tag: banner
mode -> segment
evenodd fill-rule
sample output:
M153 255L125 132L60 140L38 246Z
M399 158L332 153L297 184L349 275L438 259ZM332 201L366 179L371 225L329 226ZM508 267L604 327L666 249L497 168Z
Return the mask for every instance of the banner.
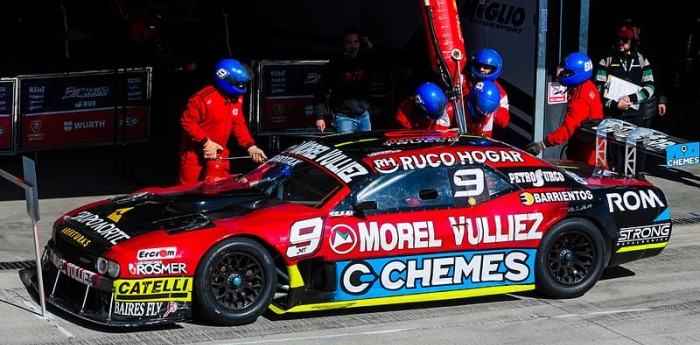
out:
M256 83L261 96L260 102L254 102L251 111L258 125L258 132L264 132L293 129L315 128L315 120L313 114L313 98L314 90L320 79L322 70L327 60L315 60L313 61L261 61L256 65L258 77Z
M102 144L116 142L130 142L147 141L150 110L149 106L151 87L151 68L134 69L26 76L20 76L19 95L20 102L19 111L19 150L33 150L66 146Z
M15 79L4 79L0 81L0 154L13 153L14 133L14 121L15 115L14 111L15 105Z

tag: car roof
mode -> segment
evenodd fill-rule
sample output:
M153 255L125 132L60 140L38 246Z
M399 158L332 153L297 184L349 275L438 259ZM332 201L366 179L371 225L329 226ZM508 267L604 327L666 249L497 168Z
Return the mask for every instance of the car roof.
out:
M355 165L356 170L360 164L367 174L377 172L383 164L404 165L403 169L414 169L427 159L442 160L441 164L484 164L495 168L538 167L557 168L519 149L500 141L485 137L462 133L454 131L416 130L380 130L376 131L330 135L307 141L291 147L282 154L303 156L323 166L337 165L341 162L347 166ZM345 182L351 185L354 179L347 178ZM417 163L412 167L414 159Z

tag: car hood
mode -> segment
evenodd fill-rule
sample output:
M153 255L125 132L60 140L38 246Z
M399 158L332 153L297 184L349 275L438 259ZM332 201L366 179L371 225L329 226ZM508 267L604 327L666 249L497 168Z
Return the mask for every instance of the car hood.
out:
M89 240L91 249L101 252L122 241L153 231L164 231L171 234L200 229L214 227L214 220L240 216L261 208L273 206L283 202L278 199L269 197L262 193L248 189L212 195L184 193L159 194L148 192L117 197L70 214L61 221L56 223L56 236L60 236L70 242L75 242L79 239Z

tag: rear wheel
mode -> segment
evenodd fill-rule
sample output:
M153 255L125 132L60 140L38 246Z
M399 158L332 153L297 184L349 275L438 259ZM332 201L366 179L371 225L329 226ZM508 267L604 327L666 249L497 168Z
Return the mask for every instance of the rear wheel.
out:
M195 280L196 305L199 314L216 323L224 325L239 325L253 322L267 310L273 297L277 282L277 278L273 260L269 252L260 244L253 240L245 238L231 238L215 245L207 253L198 266L197 273Z
M536 264L536 282L538 291L550 297L557 298L571 298L578 297L584 294L594 286L600 277L604 268L605 250L604 238L599 230L590 221L578 218L563 220L547 231L538 248Z

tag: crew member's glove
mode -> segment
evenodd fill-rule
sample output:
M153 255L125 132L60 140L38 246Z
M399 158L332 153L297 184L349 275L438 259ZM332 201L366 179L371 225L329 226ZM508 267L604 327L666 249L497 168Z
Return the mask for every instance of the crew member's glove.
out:
M207 159L216 159L218 155L218 152L223 150L223 147L217 143L212 140L205 138L203 141L203 146L204 158Z
M247 149L247 150L250 156L253 160L256 163L260 163L264 162L267 158L263 150L262 150L255 145L251 146Z
M545 143L542 141L538 141L540 142L532 142L527 145L525 149L525 151L531 154L536 156L540 154L547 147Z

